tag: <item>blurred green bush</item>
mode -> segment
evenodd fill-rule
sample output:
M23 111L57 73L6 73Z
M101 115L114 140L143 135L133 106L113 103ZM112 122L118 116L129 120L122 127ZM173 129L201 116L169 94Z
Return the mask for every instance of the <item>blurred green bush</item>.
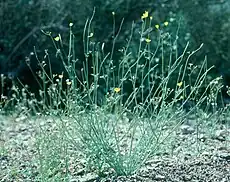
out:
M44 50L49 50L49 53L53 55L52 59L55 59L55 50L52 43L49 38L40 31L41 29L47 32L52 32L52 36L55 37L60 33L62 37L66 50L68 49L69 22L74 23L73 32L76 38L76 53L80 60L84 59L84 51L82 41L82 34L86 20L91 16L94 8L96 8L95 16L90 30L94 33L94 42L105 42L105 52L111 52L114 35L113 29L115 24L115 34L118 33L120 23L124 20L119 36L116 41L114 60L119 60L122 54L118 51L127 44L127 39L130 35L132 24L134 22L134 34L133 42L131 47L134 59L138 50L141 21L141 15L145 10L149 11L150 16L153 16L153 26L156 24L162 25L167 20L170 24L165 31L168 31L170 35L177 39L179 53L182 53L184 47L188 41L191 41L190 50L196 49L203 42L205 47L196 55L196 59L193 60L196 65L200 64L203 60L206 54L208 57L208 66L216 65L217 69L213 71L211 77L215 77L221 75L224 77L223 81L226 85L230 83L230 57L229 44L230 34L229 30L230 26L230 4L227 0L215 1L192 0L188 1L180 0L159 0L151 2L148 0L84 0L67 0L63 1L59 0L48 1L44 0L37 1L33 0L8 0L0 2L0 72L8 71L17 68L20 63L24 61L29 54L34 51L34 46L40 55L44 55ZM151 32L153 48L157 46L157 32ZM178 24L180 24L178 39L175 36L178 29ZM116 13L114 20L112 12Z

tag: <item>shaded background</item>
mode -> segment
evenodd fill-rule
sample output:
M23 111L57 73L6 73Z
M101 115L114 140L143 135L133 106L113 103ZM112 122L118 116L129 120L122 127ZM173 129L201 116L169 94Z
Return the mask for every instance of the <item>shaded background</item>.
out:
M24 83L35 87L30 72L26 66L25 61L29 58L35 71L38 69L35 58L31 58L35 47L38 54L42 58L45 54L45 49L49 52L53 66L54 72L61 73L63 68L60 61L55 57L56 51L49 37L44 35L41 30L52 32L52 36L55 37L60 33L67 51L68 49L69 23L73 21L73 32L76 38L76 53L79 60L84 60L84 54L82 40L83 29L86 21L92 14L94 7L96 8L95 16L91 27L94 34L94 42L105 42L105 51L110 52L112 47L113 23L113 19L112 12L115 12L116 31L118 31L119 25L124 17L124 22L116 44L115 51L114 60L119 60L121 56L118 49L126 45L126 40L129 36L133 20L137 28L141 23L141 16L146 9L153 17L153 24L161 24L166 21L169 21L168 31L175 36L180 21L180 27L178 43L179 47L178 49L182 51L187 42L190 41L189 49L193 50L200 46L201 43L205 43L202 49L193 61L197 64L201 63L207 54L208 66L215 65L216 68L211 72L211 77L223 76L223 85L230 85L230 5L230 1L226 0L192 0L188 1L184 0L158 0L154 1L146 0L77 0L55 0L51 1L41 0L37 1L33 0L2 0L0 3L0 73L12 78L20 78ZM132 46L134 57L138 47L139 41L139 37L136 36L141 29L134 28L134 41ZM229 98L226 92L227 90L225 86L222 90L225 100ZM79 64L79 70L83 66ZM135 44L135 36L137 40Z

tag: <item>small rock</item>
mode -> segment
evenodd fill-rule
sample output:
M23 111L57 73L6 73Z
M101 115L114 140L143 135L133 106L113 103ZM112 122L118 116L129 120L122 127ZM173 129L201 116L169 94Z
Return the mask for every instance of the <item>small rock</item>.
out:
M198 137L199 140L201 141L205 141L207 138L207 136L203 134L200 134Z
M185 135L194 133L195 129L194 131L194 128L188 125L183 125L180 127L182 134L184 134Z
M161 175L156 175L154 179L157 180L164 180L165 178L165 176Z
M221 156L219 157L227 161L230 161L230 153L225 152L223 153L218 154Z
M210 153L206 151L204 151L204 153L203 151L201 155L204 156L210 156Z
M92 182L97 180L98 177L99 176L93 173L89 173L87 174L80 179L80 182Z
M26 116L22 116L17 118L16 117L15 121L18 122L26 120L28 118Z
M79 180L77 179L71 179L70 182L79 182Z
M230 132L227 130L217 130L215 133L215 134L214 138L217 139L221 141L225 141L227 136L230 134Z

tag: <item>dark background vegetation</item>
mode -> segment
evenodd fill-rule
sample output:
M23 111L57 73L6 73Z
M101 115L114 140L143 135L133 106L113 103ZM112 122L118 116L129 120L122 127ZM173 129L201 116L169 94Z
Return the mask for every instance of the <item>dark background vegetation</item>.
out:
M95 16L91 27L94 34L94 42L105 42L105 52L111 52L113 36L113 19L112 12L115 12L116 31L118 31L121 22L124 17L124 21L120 35L117 40L115 51L114 60L120 60L121 54L118 49L125 46L126 40L129 36L133 20L136 25L141 25L141 16L146 9L153 17L153 24L161 24L165 21L170 21L168 28L172 35L176 34L179 22L181 27L179 33L179 49L182 51L187 42L190 41L189 49L193 50L200 46L204 42L204 47L199 52L194 60L194 64L200 64L204 59L207 54L208 66L215 65L216 68L211 72L211 77L223 76L223 83L225 86L230 85L230 4L229 0L210 0L206 1L202 0L157 0L153 1L147 0L66 0L55 0L51 1L41 0L0 0L0 73L11 79L19 78L25 84L36 87L32 76L26 65L26 60L29 60L36 73L38 68L36 59L33 53L35 48L41 60L45 54L45 50L49 52L54 71L56 73L61 73L63 68L60 60L55 57L56 51L49 37L42 33L41 29L48 32L52 32L52 36L55 37L60 33L67 51L68 47L69 23L73 21L73 32L76 38L76 53L79 60L83 61L85 57L82 42L82 35L86 20L91 17L94 7L96 8ZM138 46L138 37L136 43L131 46L134 54ZM222 90L225 98L228 98L226 87ZM82 64L80 64L78 69L82 68Z

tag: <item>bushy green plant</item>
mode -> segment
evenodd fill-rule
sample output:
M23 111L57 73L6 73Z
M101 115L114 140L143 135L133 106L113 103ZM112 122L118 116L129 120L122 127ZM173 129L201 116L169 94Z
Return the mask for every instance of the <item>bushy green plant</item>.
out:
M152 24L154 17L150 17L149 12L147 11L140 15L140 24L133 24L126 45L120 48L120 55L112 56L118 51L115 46L122 29L122 24L118 27L118 31L113 27L112 47L111 51L105 51L106 43L98 43L94 29L94 13L91 18L87 19L83 33L83 51L84 55L83 68L80 72L82 79L80 79L76 69L77 56L75 50L79 47L75 46L74 21L68 24L70 31L67 51L63 43L64 36L60 35L54 36L48 31L42 30L49 37L53 43L56 56L64 66L67 78L61 74L54 76L51 70L44 69L45 64L49 64L49 54L45 53L46 63L39 59L39 53L34 52L41 69L38 78L42 81L40 91L41 100L29 100L26 96L22 101L36 112L44 111L53 117L51 128L41 126L40 135L37 139L37 162L39 174L36 179L43 181L61 181L69 179L69 149L80 149L88 164L88 168L97 172L99 176L103 176L108 171L112 171L112 174L121 175L130 175L140 170L147 160L153 156L162 152L165 148L164 144L173 140L170 136L184 121L188 115L196 113L200 106L212 106L212 112L216 113L217 95L221 87L219 78L207 83L207 76L212 67L208 67L206 57L200 65L191 64L190 60L202 49L202 43L193 51L189 52L189 42L181 52L178 45L178 33L174 37L166 30L171 22L166 21ZM105 94L99 95L99 87L104 87ZM55 110L60 104L64 105L60 113ZM135 34L135 30L140 30L139 37ZM93 79L87 79L90 72ZM111 12L112 19L117 14ZM89 61L93 64L88 68ZM101 98L100 108L98 102ZM24 86L24 91L29 93ZM62 87L64 82L66 88ZM57 121L54 116L58 116Z
M99 175L103 175L104 171L111 169L118 175L129 175L134 173L140 169L146 161L161 150L164 143L168 140L170 135L186 118L186 116L192 113L204 103L209 103L209 95L208 90L214 88L212 82L207 85L205 92L198 93L205 81L208 73L211 68L207 68L205 59L200 67L194 83L185 80L187 73L191 76L192 65L189 66L189 60L202 46L187 55L188 43L181 55L176 53L178 49L172 50L169 62L164 62L164 52L162 52L161 64L156 63L148 67L147 64L140 66L141 60L154 60L156 54L153 53L159 49L163 51L164 43L159 44L156 50L153 51L148 47L151 40L150 38L143 38L141 34L139 51L136 59L129 62L129 42L123 52L124 54L118 65L118 75L114 74L110 71L114 67L110 56L104 55L101 62L97 59L100 52L88 49L89 44L96 44L91 41L92 36L90 30L92 18L86 23L84 38L86 53L91 53L95 64L93 64L93 80L90 84L86 79L82 85L91 106L90 110L83 110L70 114L72 122L70 131L76 130L79 134L89 165L96 169ZM100 108L96 104L98 82L100 74L105 81L108 90L110 91L105 98L104 104ZM159 65L161 70L157 84L150 85L149 93L143 97L143 89L144 83L151 73L157 69ZM124 101L123 89L125 89L124 81L130 79L132 91ZM184 112L184 107L190 100L194 102L188 112ZM143 15L143 24L150 19L146 11ZM72 141L76 141L74 133L68 132ZM71 45L68 58L73 56L74 52ZM145 67L148 70L140 76L139 71ZM168 87L170 81L175 84L173 89ZM105 69L102 75L101 72L104 64L109 69ZM176 81L172 82L171 77L176 75ZM70 78L74 78L71 74L75 73L69 70ZM135 85L138 79L140 86ZM146 28L142 26L142 33ZM215 99L210 102L215 104ZM161 40L162 34L158 34ZM106 65L107 59L110 64ZM165 126L169 129L164 131ZM155 27L158 32L158 25ZM149 55L149 59L144 56ZM149 78L153 82L156 80ZM179 68L179 72L175 71ZM132 39L132 33L130 39Z

